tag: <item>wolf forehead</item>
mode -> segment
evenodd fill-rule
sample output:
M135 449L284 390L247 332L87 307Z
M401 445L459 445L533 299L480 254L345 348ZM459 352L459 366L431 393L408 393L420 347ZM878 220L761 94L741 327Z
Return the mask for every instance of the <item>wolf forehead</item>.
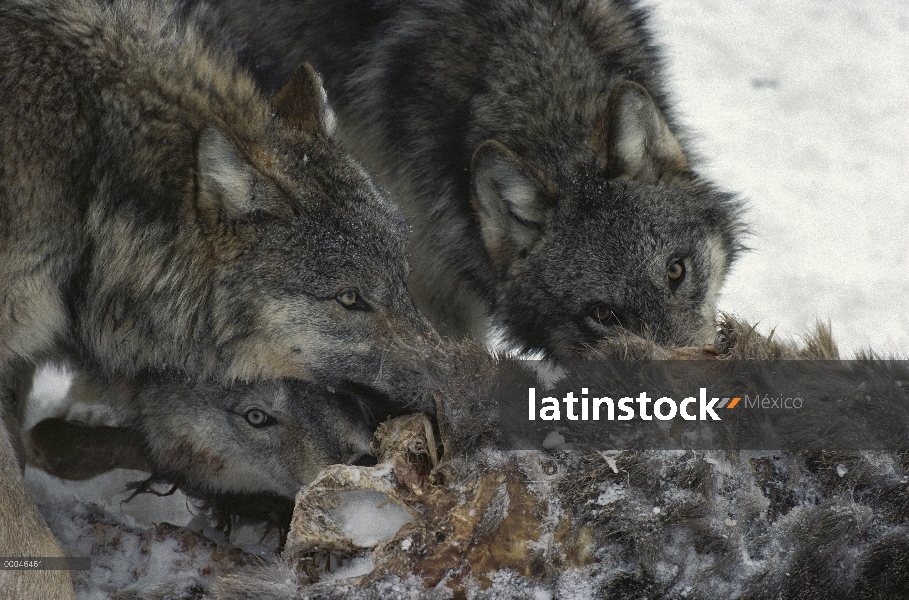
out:
M303 205L290 221L282 225L269 227L256 249L244 259L270 265L265 274L274 267L288 283L310 279L324 281L337 279L338 285L386 281L394 281L404 285L408 268L406 258L407 226L395 208L385 201L349 202L337 197L333 197Z
M585 232L581 237L589 240L625 244L629 236L639 236L667 246L684 246L701 243L708 237L717 237L733 256L742 249L738 240L745 229L740 219L741 202L735 195L717 190L705 182L695 181L685 182L679 185L652 185L622 178L608 179L602 176L585 176L572 179L561 187L556 212L557 216L551 224L555 235Z
M263 176L285 193L289 202L286 208L295 219L324 222L334 230L349 233L361 230L367 224L366 233L371 229L380 230L397 245L405 243L408 231L405 219L383 189L377 185L371 175L345 152L337 141L329 136L318 135L301 139L278 130L266 136L262 143L249 143L241 140L237 143Z
M262 180L259 188L251 192L282 197L279 202L265 200L263 213L251 215L251 220L263 219L269 221L259 248L268 253L284 254L288 264L294 264L295 252L304 251L306 256L318 255L331 261L317 261L336 268L383 267L387 270L403 265L409 228L400 212L362 167L343 152L333 139L324 138L266 145L239 143L249 160L255 165Z

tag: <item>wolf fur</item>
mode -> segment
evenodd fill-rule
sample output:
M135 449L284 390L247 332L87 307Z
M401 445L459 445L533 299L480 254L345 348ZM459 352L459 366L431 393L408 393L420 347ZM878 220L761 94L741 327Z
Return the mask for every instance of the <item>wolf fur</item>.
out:
M188 19L176 19L170 6L158 3L51 0L6 1L0 14L0 398L0 496L4 516L0 520L0 545L7 556L56 556L61 552L22 487L19 423L34 364L49 357L64 357L111 377L131 377L168 368L191 380L210 380L225 385L254 379L290 377L387 393L395 387L396 365L384 360L382 347L400 338L418 345L434 334L414 306L406 289L405 224L360 166L329 136L333 119L317 77L309 65L298 68L270 104L231 54L210 43ZM17 597L72 597L64 572L0 572L0 587Z
M740 202L699 176L666 94L661 59L647 28L645 10L628 0L560 0L556 2L455 0L350 0L326 3L313 0L262 1L210 0L223 14L222 25L245 44L240 51L265 85L273 87L305 57L319 70L338 111L338 132L346 147L375 173L411 222L412 294L441 333L483 338L489 316L519 348L545 351L553 357L585 347L621 331L646 332L668 346L712 342L717 294L741 244Z

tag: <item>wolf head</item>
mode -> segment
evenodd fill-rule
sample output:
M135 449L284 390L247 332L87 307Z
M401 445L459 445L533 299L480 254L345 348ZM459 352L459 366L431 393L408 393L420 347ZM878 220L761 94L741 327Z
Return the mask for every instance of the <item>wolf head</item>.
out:
M183 383L165 384L155 383L135 388L132 393L131 413L132 426L140 432L155 475L176 483L189 492L203 496L270 492L292 498L301 486L311 482L322 469L331 464L352 464L370 458L373 422L360 399L331 393L323 387L298 380L279 380L224 388L208 384L187 386Z
M702 182L689 169L685 155L649 94L638 84L624 81L615 87L592 136L588 155L554 181L499 142L490 139L478 147L472 159L472 203L478 218L484 246L499 273L492 314L522 350L542 350L553 356L569 356L609 336L631 332L652 337L661 343L683 345L713 342L715 335L715 303L726 272L739 249L739 207L734 198Z
M290 377L319 381L336 387L350 384L387 393L395 388L396 364L383 362L386 349L399 340L416 347L434 338L434 331L415 307L407 291L406 224L362 168L348 156L330 136L333 118L316 73L307 65L296 72L271 103L275 118L264 140L251 141L233 138L214 127L203 129L198 140L197 216L210 246L216 273L212 293L213 330L224 346L222 371L227 381Z

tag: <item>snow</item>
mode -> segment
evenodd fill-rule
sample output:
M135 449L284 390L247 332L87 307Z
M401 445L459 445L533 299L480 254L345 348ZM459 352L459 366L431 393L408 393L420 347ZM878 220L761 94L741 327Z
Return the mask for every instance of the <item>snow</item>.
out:
M553 429L542 442L542 448L550 451L563 448L566 444L565 438L557 431Z
M613 503L622 498L626 493L625 488L618 484L611 484L605 488L596 501L597 504L603 506Z
M147 478L148 474L140 471L122 470L111 471L85 481L64 481L29 466L26 471L26 479L29 489L33 496L41 498L44 502L62 506L74 505L91 499L106 501L106 512L128 526L141 527L156 523L166 522L176 525L186 525L195 516L188 509L188 498L179 490L172 495L160 497L150 494L140 494L127 503L126 501L132 493L125 491L125 483L132 481L140 481ZM167 491L169 487L161 486L160 491Z
M355 545L365 548L373 547L392 538L403 525L413 520L413 516L403 507L390 500L383 494L370 490L338 492L339 504L337 508L328 511L330 516Z
M539 588L535 588L533 592L533 600L552 600L552 594L547 590Z
M348 561L342 563L340 567L331 572L323 573L319 582L327 583L362 576L371 573L375 567L371 555L367 554L362 554L354 557Z
M828 321L844 355L868 347L909 357L909 185L909 10L909 4L898 0L867 2L809 0L795 3L779 0L720 2L713 0L650 0L656 37L666 51L672 93L682 122L694 133L696 150L704 158L703 172L724 187L742 194L750 206L747 218L753 233L747 243L753 250L740 259L728 279L718 308L760 324L759 331L799 337L818 320Z

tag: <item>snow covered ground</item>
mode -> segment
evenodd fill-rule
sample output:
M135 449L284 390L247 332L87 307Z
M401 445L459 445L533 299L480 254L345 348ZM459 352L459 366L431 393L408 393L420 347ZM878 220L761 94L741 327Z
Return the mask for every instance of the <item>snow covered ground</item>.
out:
M879 0L875 2L758 0L745 3L710 0L647 0L654 8L653 28L666 53L678 114L695 136L706 175L749 200L753 250L739 261L726 285L720 308L788 336L797 336L812 326L816 318L831 321L836 339L847 353L866 347L909 356L909 184L909 5L901 0ZM30 469L31 489L47 509L46 515L74 555L84 552L63 508L79 503L111 501L104 514L134 528L164 521L182 525L194 518L183 497L137 499L121 508L114 478L67 484ZM51 399L66 388L66 377L44 373L35 392ZM103 561L129 569L133 555ZM79 589L85 597L107 598L105 591L88 592L89 585ZM126 586L130 581L101 577L110 586Z
M909 357L909 100L909 4L901 0L866 2L835 0L720 2L715 0L651 0L655 35L666 51L672 90L682 122L690 127L705 163L703 172L725 187L742 194L749 204L748 218L754 234L747 243L754 250L739 260L725 287L719 308L760 324L759 331L798 337L818 319L829 319L843 355L868 347Z

